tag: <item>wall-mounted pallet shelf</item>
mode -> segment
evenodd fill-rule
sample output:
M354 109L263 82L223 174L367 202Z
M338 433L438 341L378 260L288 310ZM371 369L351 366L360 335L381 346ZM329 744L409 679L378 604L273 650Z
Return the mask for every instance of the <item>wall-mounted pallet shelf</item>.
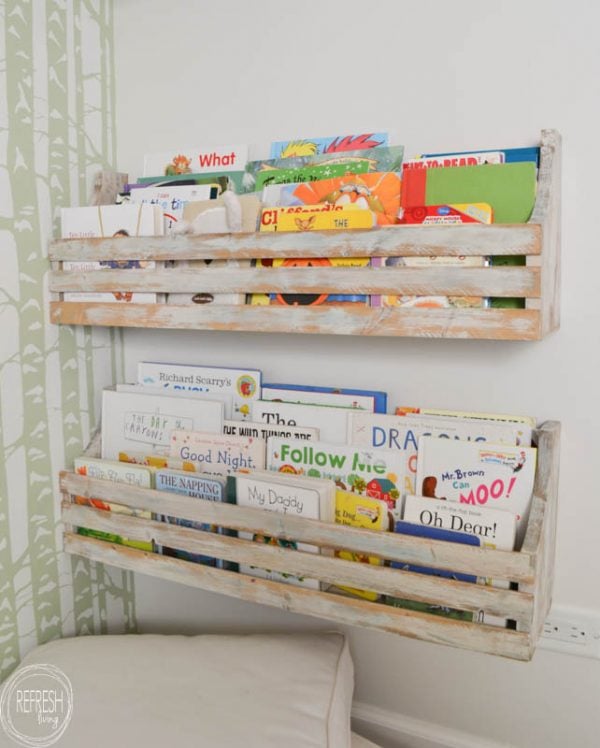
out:
M69 260L171 260L410 256L526 256L526 266L471 268L452 267L322 268L222 268L134 270L105 270L101 272L51 271L49 286L53 293L88 291L128 291L229 293L233 292L340 293L514 297L526 298L525 309L434 309L390 307L371 308L360 305L302 307L201 305L180 306L163 304L94 303L52 301L51 321L58 324L361 335L520 340L539 340L559 325L560 208L560 135L550 129L542 133L537 199L530 221L523 225L401 226L349 232L307 232L296 234L241 234L182 237L79 239L55 241L50 245L49 256L54 263Z
M184 496L112 483L64 472L59 479L63 496L63 520L67 526L64 538L65 550L92 560L238 598L351 625L370 627L419 639L522 660L530 660L550 605L554 556L560 424L548 421L534 432L539 455L529 525L521 551L509 552L352 528L257 509L197 500ZM258 578L147 552L78 534L68 526L90 528L200 554L321 580L326 584L340 584L474 612L481 611L516 621L517 630L449 619L349 597ZM307 553L121 514L115 514L74 503L75 496L113 501L135 508L229 528L314 544L323 548L344 548L393 560L516 582L518 589L505 589L467 583L392 568L351 562L325 555Z

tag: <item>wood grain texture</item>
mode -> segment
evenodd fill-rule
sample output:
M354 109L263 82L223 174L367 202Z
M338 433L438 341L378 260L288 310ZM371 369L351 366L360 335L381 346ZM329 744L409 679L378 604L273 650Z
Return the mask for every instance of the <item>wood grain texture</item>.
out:
M152 575L175 582L294 612L335 621L341 624L374 628L418 639L521 660L531 659L531 649L528 634L488 626L445 619L379 604L274 582L231 572L216 569L108 543L68 533L65 537L65 551L124 569Z
M371 308L358 304L310 307L197 305L182 306L154 304L52 302L50 306L51 321L56 324L90 325L130 327L283 333L336 334L353 335L512 340L536 340L540 338L540 312L535 310L497 309L471 309Z

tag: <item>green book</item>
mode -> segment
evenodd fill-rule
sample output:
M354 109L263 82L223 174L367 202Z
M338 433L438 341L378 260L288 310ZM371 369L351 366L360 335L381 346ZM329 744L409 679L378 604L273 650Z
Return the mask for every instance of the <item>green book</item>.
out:
M265 186L271 184L288 184L309 182L342 177L349 173L356 174L366 173L369 169L369 162L357 162L352 164L335 164L313 165L291 169L280 168L267 170L257 173L255 189L259 191Z

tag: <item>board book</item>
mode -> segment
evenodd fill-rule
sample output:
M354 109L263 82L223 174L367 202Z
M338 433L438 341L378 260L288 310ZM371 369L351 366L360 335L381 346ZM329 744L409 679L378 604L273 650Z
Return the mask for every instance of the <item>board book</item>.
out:
M252 437L230 436L219 434L203 432L199 430L187 431L174 430L170 438L170 453L173 458L195 464L198 471L211 475L227 476L239 471L244 471L264 469L265 461L266 444L264 440Z

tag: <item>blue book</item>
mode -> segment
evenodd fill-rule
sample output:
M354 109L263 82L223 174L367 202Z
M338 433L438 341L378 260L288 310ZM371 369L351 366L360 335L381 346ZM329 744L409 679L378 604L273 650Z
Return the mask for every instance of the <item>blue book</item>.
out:
M495 153L499 152L504 153L505 163L527 162L532 161L539 167L540 147L523 147L521 148L497 149L489 149L465 151L460 151L466 155L473 153ZM423 154L421 158L439 158L453 156L457 152L447 152L445 153L431 153Z
M270 399L265 396L265 390L271 389L288 390L291 392L296 392L334 394L338 394L352 396L359 396L372 397L374 401L374 413L387 413L387 393L380 391L374 391L366 390L305 385L272 383L266 384L262 384L263 399ZM319 402L314 404L324 404Z

